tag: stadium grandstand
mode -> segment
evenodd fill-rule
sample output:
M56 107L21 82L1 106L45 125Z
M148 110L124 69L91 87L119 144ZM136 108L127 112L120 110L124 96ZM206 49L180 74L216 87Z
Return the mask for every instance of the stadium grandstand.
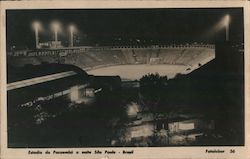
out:
M9 64L13 66L23 66L27 64L38 65L42 63L56 63L69 64L77 66L86 71L92 72L94 70L95 75L103 75L97 72L104 72L97 69L113 66L118 66L125 67L129 65L143 66L152 65L156 65L155 68L157 68L157 65L165 67L163 65L170 67L175 65L179 66L183 68L179 73L183 73L185 74L190 72L205 64L215 58L214 45L208 44L192 44L188 45L164 45L142 46L111 46L101 47L71 47L67 48L47 49L28 50L8 52L8 56ZM153 70L153 73L157 71L157 69Z

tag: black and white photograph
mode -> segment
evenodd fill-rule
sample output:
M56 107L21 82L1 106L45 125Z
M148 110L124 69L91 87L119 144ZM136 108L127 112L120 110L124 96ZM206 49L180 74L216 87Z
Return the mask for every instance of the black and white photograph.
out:
M98 147L192 147L215 146L245 146L245 126L244 43L244 9L240 7L219 7L217 8L130 8L44 9L7 9L5 13L6 19L6 38L7 104L7 148L75 148Z

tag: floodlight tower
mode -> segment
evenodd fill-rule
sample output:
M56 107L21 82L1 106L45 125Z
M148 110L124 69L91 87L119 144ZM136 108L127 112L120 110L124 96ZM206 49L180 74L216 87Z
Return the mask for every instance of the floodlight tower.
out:
M41 28L41 24L37 21L34 21L32 25L35 32L35 36L36 48L39 48L39 29Z
M52 28L54 32L55 42L58 42L58 32L60 25L58 22L54 21L52 24Z
M226 34L226 41L229 41L229 31L230 27L229 29L230 25L230 15L227 14L224 19L224 23Z
M69 46L72 47L74 46L73 42L73 38L75 29L76 28L72 25L69 26L70 35L69 42Z

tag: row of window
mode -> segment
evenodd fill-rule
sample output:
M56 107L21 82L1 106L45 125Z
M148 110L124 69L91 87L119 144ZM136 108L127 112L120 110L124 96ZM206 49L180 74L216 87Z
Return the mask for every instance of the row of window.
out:
M23 104L21 104L17 107L25 108L23 107L31 107L37 103L38 102L50 101L51 100L62 96L67 95L71 93L71 87L70 89L66 89L66 90L55 93L44 97L39 97L33 100ZM82 84L84 85L75 86L73 86L78 88L78 91L87 87L89 85L87 84Z

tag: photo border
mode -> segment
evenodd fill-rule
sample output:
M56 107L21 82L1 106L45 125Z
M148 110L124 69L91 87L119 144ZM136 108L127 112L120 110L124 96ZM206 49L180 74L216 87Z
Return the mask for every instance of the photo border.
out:
M250 22L249 2L245 1L14 1L12 2L0 2L1 14L1 22L0 33L1 37L0 42L1 51L0 58L0 81L1 99L0 97L1 135L1 154L0 158L7 159L26 158L24 159L37 158L45 159L52 158L64 159L72 158L79 159L86 158L90 159L95 158L101 159L102 158L110 158L121 159L125 158L136 159L153 159L162 158L160 159L189 158L195 159L202 158L225 158L250 159L249 143L250 139L249 132L250 111L249 92L250 94L249 81L250 58L249 51L250 43L249 36L250 38L249 20ZM115 8L119 9L138 8L222 8L226 7L243 7L244 11L244 52L245 68L244 66L245 74L245 105L244 109L245 115L245 146L216 146L188 147L189 146L181 147L140 147L142 148L134 147L107 147L85 148L16 148L7 148L7 103L6 64L6 18L5 11L8 9L105 9ZM92 154L68 154L61 155L53 153L49 155L45 154L45 150L54 151L88 151L86 150L92 151ZM134 154L93 154L95 150L104 151L106 150L113 151L133 150ZM206 150L224 150L224 153L206 153ZM29 154L29 151L42 151L43 154ZM235 150L235 153L230 153L230 150Z

